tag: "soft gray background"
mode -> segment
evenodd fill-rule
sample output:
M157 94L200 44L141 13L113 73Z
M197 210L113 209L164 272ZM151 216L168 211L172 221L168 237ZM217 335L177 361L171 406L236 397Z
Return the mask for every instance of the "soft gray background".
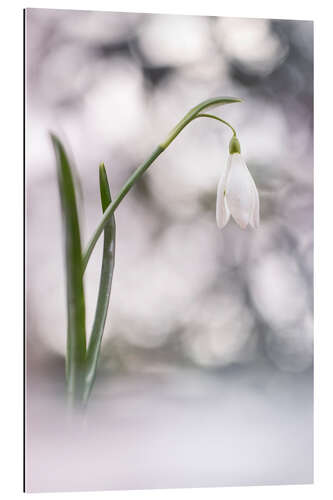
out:
M312 473L313 215L313 27L311 22L28 9L26 18L27 90L26 154L27 280L27 431L26 477L28 491L182 487L298 483L312 482ZM244 97L244 103L221 107L216 113L231 122L238 132L244 156L258 187L261 203L261 225L259 231L241 230L232 220L221 233L215 225L216 184L228 153L229 130L216 122L200 119L191 124L149 170L116 211L117 231L116 266L98 379L84 422L69 422L63 405L66 317L61 223L54 160L47 130L55 131L68 143L81 183L81 216L85 243L100 219L98 163L105 161L114 197L133 170L144 160L188 109L204 99L219 95ZM100 244L86 274L88 332L93 318L100 263Z

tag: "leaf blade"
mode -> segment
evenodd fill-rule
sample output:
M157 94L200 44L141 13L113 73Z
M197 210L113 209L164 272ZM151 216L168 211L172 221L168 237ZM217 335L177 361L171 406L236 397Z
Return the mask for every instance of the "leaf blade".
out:
M87 352L86 373L86 378L85 401L89 397L96 373L103 334L106 320L110 297L115 259L115 243L116 227L114 214L113 213L104 229L104 237L102 263L98 295L94 320L93 324ZM104 164L102 162L99 167L99 177L101 202L103 213L112 202L107 175Z
M57 176L62 212L63 227L65 234L66 293L67 305L67 345L66 368L66 375L68 391L72 398L76 399L80 398L80 392L82 388L86 350L85 317L85 304L82 265L82 252L79 219L73 175L70 163L64 147L59 139L54 134L50 134L55 153L57 170Z

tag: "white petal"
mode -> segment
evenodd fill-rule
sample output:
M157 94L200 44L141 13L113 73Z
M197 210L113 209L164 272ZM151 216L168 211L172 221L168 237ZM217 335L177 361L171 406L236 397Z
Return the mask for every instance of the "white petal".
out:
M216 218L217 226L221 229L226 225L230 217L230 212L227 203L225 193L227 179L230 169L231 159L229 157L226 165L222 173L218 186L217 190L216 209Z
M255 214L256 205L255 194L253 188L254 182L247 168L245 163L240 154L236 153L231 156L231 162L230 171L227 179L226 194L227 203L231 213L237 223L244 229L250 221L251 214ZM253 222L255 217L253 216Z
M229 209L227 205L226 198L224 194L224 190L219 192L218 193L217 197L216 212L216 219L218 228L222 229L227 223L230 217L230 213Z
M260 220L259 211L260 205L258 192L255 184L253 180L252 192L253 190L253 202L252 211L249 222L252 227L254 228L258 228L259 226L259 218Z

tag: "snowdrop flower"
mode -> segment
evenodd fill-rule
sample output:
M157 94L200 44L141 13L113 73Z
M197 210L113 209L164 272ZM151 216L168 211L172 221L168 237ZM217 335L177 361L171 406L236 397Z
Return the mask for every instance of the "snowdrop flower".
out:
M231 214L240 227L244 229L249 225L257 229L259 225L259 198L257 189L253 179L240 153L240 145L236 135L230 140L229 150L230 154L225 168L219 182L217 191L216 214L217 225L221 230L227 223Z

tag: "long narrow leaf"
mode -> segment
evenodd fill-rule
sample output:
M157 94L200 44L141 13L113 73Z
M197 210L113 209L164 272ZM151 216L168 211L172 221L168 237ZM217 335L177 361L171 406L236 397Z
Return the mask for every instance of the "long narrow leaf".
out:
M55 150L58 182L61 202L63 224L65 236L66 285L67 291L67 344L66 375L69 395L75 400L82 397L84 370L84 365L86 354L85 307L83 280L82 253L79 222L73 175L70 163L62 144L56 136L51 134L52 142Z
M112 215L108 221L104 229L104 241L102 262L100 280L96 310L87 354L86 371L86 383L85 398L87 401L95 378L100 350L110 297L115 257L115 240L116 228L114 215ZM111 203L111 197L109 185L104 164L101 164L99 168L100 194L103 213Z

